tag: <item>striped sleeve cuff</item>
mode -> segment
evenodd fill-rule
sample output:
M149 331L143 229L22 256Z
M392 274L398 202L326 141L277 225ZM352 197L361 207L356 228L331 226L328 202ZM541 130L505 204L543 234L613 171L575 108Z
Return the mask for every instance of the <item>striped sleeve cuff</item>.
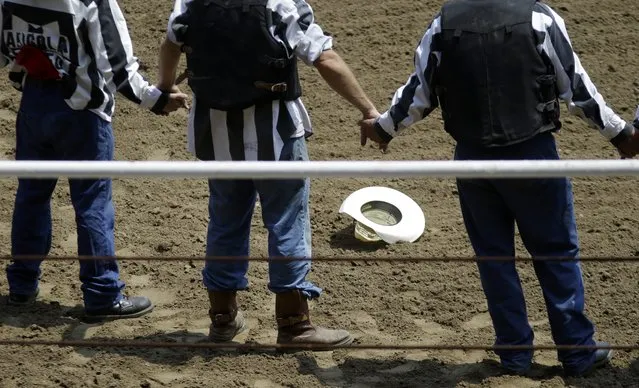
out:
M611 139L610 138L610 142L616 147L619 147L620 144L625 141L632 137L634 132L633 126L629 124L626 124L623 129L623 130L619 132L616 136Z
M154 114L160 115L164 114L164 109L167 104L169 100L169 94L167 93L162 92L159 97L156 101L155 103L150 109Z
M375 125L375 130L377 134L384 143L390 143L390 141L394 138L388 134L382 127L379 123L378 121Z
M623 132L628 129L628 123L609 109L606 106L606 110L608 110L608 121L604 123L604 127L600 131L603 136L610 141L618 137Z
M379 117L376 123L376 126L378 130L380 137L385 138L392 139L397 135L397 131L395 129L395 124L389 110Z
M307 65L311 65L320 57L323 52L333 48L333 38L324 34L321 28L316 24L312 24L306 31L303 37L295 47L295 52L299 59L300 59Z
M151 85L143 90L140 100L142 104L140 104L143 108L150 109L157 105L163 94L163 92L156 87Z

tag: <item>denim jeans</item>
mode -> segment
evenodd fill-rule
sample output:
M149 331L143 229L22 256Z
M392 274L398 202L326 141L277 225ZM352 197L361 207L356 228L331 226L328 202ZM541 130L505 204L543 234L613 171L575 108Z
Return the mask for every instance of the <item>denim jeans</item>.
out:
M311 258L311 230L309 214L309 198L310 180L306 178L285 180L209 180L210 197L209 204L210 218L207 239L207 256L213 260L207 260L203 273L203 283L209 291L226 291L245 290L248 286L246 275L249 265L247 260L230 261L214 260L215 257L239 256L244 257L249 256L249 242L251 222L257 195L260 201L263 221L268 231L268 257ZM298 289L309 299L320 297L321 289L305 279L311 268L310 261L273 260L269 264L269 289L276 294ZM308 156L304 137L300 137L286 140L279 161L308 161Z
M16 146L16 160L113 160L114 143L111 124L88 111L74 111L64 101L61 89L51 86L35 86L27 84L24 90L17 121ZM78 255L107 257L114 256L114 211L110 179L70 179L69 183L77 230ZM11 240L12 244L12 256L28 255L45 258L50 251L52 231L51 197L58 179L19 179L13 215ZM115 260L80 260L80 277L86 310L104 308L118 302L122 298L121 291L125 284L120 281L118 265ZM39 282L41 261L31 260L14 260L7 268L7 276L11 293L29 295L35 292Z
M458 185L461 208L467 231L476 255L510 257L515 255L514 235L516 222L525 247L533 257L556 256L576 258L579 254L579 245L573 206L572 186L567 178L549 179L458 179ZM584 313L584 289L580 264L574 260L553 261L539 260L532 263L542 289L554 341L560 345L594 345L594 326ZM478 266L483 287L496 334L496 345L529 345L533 343L534 334L529 324L524 296L514 261L479 261ZM520 144L502 148L482 149L458 145L455 154L456 160L524 159L559 160L553 135L547 133ZM559 359L567 370L581 372L594 362L594 351L572 350L563 350L558 352ZM522 351L503 351L498 353L504 366L514 370L526 369L532 360L532 352Z

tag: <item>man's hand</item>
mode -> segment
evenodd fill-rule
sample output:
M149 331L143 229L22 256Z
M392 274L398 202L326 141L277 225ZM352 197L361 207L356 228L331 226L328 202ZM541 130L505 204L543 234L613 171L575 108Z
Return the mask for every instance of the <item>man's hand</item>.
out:
M165 85L159 84L155 86L160 90L165 93L169 93L169 101L164 109L164 113L167 114L176 110L182 107L188 110L190 109L188 102L188 98L180 89L177 85L173 85L169 87ZM173 109L173 107L171 104L172 96L177 99L178 95L182 101L182 105L177 108ZM172 110L167 111L167 109L172 109Z
M186 94L179 92L179 88L177 92L171 92L168 97L168 101L164 108L163 107L163 112L166 114L173 112L183 107L188 109L188 97Z
M381 139L377 133L375 126L377 120L380 115L377 110L373 110L364 113L362 120L359 121L361 136L361 145L364 146L367 144L368 139L369 139L378 144L380 150L385 153L387 150L388 144Z
M623 159L630 158L634 158L639 152L639 130L635 126L628 124L626 129L631 134L625 139L617 144L617 148L620 155Z

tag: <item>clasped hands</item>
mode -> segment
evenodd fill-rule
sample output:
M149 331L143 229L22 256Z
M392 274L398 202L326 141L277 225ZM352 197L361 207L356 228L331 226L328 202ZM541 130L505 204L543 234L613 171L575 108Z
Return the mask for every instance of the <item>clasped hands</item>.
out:
M361 145L364 147L369 139L378 144L380 150L385 153L387 151L388 143L382 140L380 136L377 134L376 125L376 120L380 117L380 113L374 108L363 112L362 118L359 122L361 135ZM190 109L188 105L188 96L182 92L177 85L174 85L169 88L161 87L159 84L157 87L164 92L169 92L169 96L168 101L163 110L164 114L166 115L181 108Z
M188 102L188 96L180 90L178 86L174 85L169 88L163 87L160 84L155 86L163 92L168 92L168 100L166 104L163 109L163 115L167 115L181 108L190 109Z
M376 125L377 120L381 115L375 108L371 108L373 109L363 112L363 117L359 122L361 137L361 145L364 147L369 139L374 142L378 144L380 150L385 153L387 152L388 143L384 141L380 137L377 132Z
M623 159L632 158L639 154L639 118L634 120L634 124L627 124L627 129L630 134L627 138L618 144L617 145L617 149L620 155Z

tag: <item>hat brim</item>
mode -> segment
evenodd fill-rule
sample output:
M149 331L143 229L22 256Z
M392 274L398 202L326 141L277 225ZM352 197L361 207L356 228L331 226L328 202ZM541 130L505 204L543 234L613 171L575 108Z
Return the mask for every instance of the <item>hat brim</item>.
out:
M346 213L358 222L372 230L383 240L388 243L392 244L400 242L413 242L420 238L424 233L426 220L423 211L416 202L406 195L396 190L385 187L374 186L357 190L346 198L339 209L339 213ZM382 202L394 206L401 213L401 218L397 224L393 225L382 225L366 217L362 211L363 206L372 202ZM369 237L363 240L373 241Z

